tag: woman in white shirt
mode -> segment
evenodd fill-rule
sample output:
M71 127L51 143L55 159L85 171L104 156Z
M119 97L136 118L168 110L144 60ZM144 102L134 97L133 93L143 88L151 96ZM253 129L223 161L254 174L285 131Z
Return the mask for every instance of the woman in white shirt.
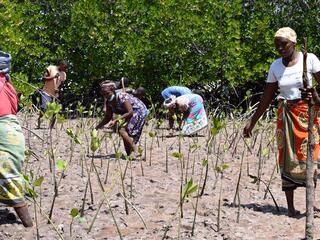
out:
M303 54L296 49L296 42L297 36L294 30L288 27L278 29L275 35L275 46L281 57L274 61L270 67L263 95L256 111L245 127L243 133L245 137L251 137L251 132L257 122L269 106L273 99L274 94L279 90L279 94L277 97L279 103L277 117L277 137L279 156L278 161L281 169L282 185L282 189L285 193L288 207L288 217L294 217L298 213L295 209L294 204L294 190L298 187L305 186L306 173L307 141L308 135L307 131L308 119L308 100L313 98L315 105L314 135L316 140L315 149L314 169L316 182L317 159L320 147L318 130L320 129L320 123L318 115L320 100L315 89L313 88L304 89L302 77L303 69ZM320 60L313 54L308 52L307 59L307 74L310 87L311 86L313 77L319 84L320 80Z

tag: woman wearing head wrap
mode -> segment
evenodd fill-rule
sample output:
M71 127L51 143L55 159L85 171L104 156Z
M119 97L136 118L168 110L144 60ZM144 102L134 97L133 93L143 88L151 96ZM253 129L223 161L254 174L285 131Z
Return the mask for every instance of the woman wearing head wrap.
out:
M285 193L288 207L288 216L293 217L297 214L294 205L293 196L294 198L294 190L298 187L305 186L306 172L306 160L307 154L306 149L308 135L307 131L308 115L308 102L312 97L315 102L315 117L314 122L315 126L314 131L316 142L314 152L315 160L314 158L315 181L316 179L316 163L319 151L319 138L317 130L319 126L318 112L320 103L318 95L314 88L303 89L303 82L302 78L303 70L303 54L296 49L297 36L294 30L288 27L285 27L278 30L275 34L274 42L275 46L281 57L275 60L270 67L263 96L255 113L245 127L243 133L245 137L250 137L253 128L270 104L276 91L279 89L278 101L277 126L277 132L276 132L278 143L279 159L278 159L281 170L282 184L282 189ZM320 83L320 60L313 54L308 52L307 59L307 73L310 87L312 84L312 77Z
M130 155L135 149L135 145L139 140L147 115L147 109L143 102L137 98L130 94L123 92L116 92L116 84L112 81L105 81L100 84L100 89L105 101L104 107L105 115L104 119L97 125L96 129L100 128L107 124L107 127L111 127L121 120L120 119L124 120L125 124L121 124L119 129L119 133L122 137L127 155ZM113 113L121 115L120 118L113 119Z
M24 161L25 141L22 130L16 117L17 111L18 99L15 90L10 82L9 72L11 56L5 52L0 52L0 202L14 208L25 227L30 227L33 225L28 210L27 204L24 198L23 189L24 183L21 172L22 162Z
M176 106L179 111L179 112L183 113L182 132L182 134L187 135L191 135L197 132L207 126L208 123L206 114L203 103L203 100L201 96L197 94L186 94L184 95L176 98L175 101Z

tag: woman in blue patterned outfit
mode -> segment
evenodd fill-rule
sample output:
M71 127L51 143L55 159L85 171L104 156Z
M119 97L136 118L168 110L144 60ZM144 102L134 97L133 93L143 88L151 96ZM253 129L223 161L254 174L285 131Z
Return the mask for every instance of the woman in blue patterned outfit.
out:
M127 155L130 155L135 149L135 144L139 141L145 121L148 112L146 107L142 101L130 94L123 92L116 92L116 85L114 82L107 80L100 84L101 93L104 97L104 107L105 115L102 121L97 125L96 130L102 127L105 125L109 128L114 126L120 119L124 120L126 124L120 126L119 131L120 136L122 137ZM117 114L121 115L120 118L113 119L113 114Z

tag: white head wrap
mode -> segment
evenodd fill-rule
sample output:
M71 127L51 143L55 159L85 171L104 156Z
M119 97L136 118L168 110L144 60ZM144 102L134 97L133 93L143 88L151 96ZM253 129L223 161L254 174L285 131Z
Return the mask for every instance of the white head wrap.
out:
M114 91L116 88L116 84L112 81L107 80L107 81L102 82L100 85L101 89L104 88L108 90Z
M179 107L184 107L188 108L189 106L189 98L185 97L187 96L182 95L182 96L177 97L176 100L177 105L179 105Z
M295 31L289 27L285 27L278 29L276 33L275 32L275 37L282 37L287 39L291 41L292 42L296 43L297 41L297 35Z
M176 96L172 95L170 97L165 100L163 104L164 104L164 106L168 108L173 107L176 103L176 98L177 100Z

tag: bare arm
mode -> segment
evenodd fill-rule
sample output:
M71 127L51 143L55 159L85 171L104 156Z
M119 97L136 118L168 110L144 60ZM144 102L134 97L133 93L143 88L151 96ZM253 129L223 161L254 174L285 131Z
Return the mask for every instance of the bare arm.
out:
M110 107L107 107L107 109L103 119L101 121L95 128L98 129L102 127L108 123L112 118L113 113Z
M249 137L251 136L251 132L254 127L256 123L259 119L264 113L269 106L273 99L274 95L278 88L278 83L276 82L272 83L266 83L266 84L263 95L258 105L258 107L256 111L249 122L248 122L243 131L243 133L245 137Z
M46 70L46 71L43 76L42 79L46 81L48 80L52 80L58 77L59 75L59 73L58 73L54 76L50 77L50 73L49 70Z
M129 120L133 115L133 109L131 104L127 99L124 103L124 107L126 111L127 112L120 117L125 120Z

